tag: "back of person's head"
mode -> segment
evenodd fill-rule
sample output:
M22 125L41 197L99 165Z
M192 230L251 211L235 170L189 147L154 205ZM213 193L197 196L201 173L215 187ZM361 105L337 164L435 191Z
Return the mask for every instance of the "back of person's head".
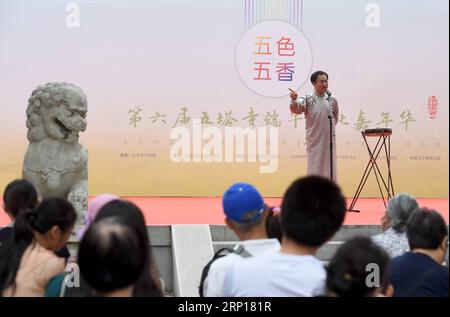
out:
M268 239L275 238L280 242L282 241L282 235L283 235L281 223L281 219L280 208L278 207L271 207L268 209L268 213L266 221L266 227L267 235Z
M284 236L299 244L311 247L319 247L331 238L341 226L345 218L346 206L346 202L339 187L330 180L317 176L308 176L294 181L287 190L284 196L281 209L281 216L283 232Z
M15 287L15 279L20 263L23 254L29 245L38 237L45 240L47 248L52 251L58 251L66 244L75 223L77 215L72 205L66 200L59 198L45 198L35 209L23 211L19 214L15 221L11 238L0 248L0 293L9 286Z
M390 222L389 226L397 232L401 233L406 231L406 226L409 219L413 212L419 209L419 205L414 197L406 193L400 193L389 200L387 208L387 214Z
M141 210L136 205L129 201L117 199L109 202L102 206L99 211L94 221L96 222L105 218L116 217L120 217L125 221L142 229L146 230L145 218Z
M329 264L327 268L327 273L326 284L327 292L340 297L358 297L373 296L380 292L385 294L389 281L389 256L383 249L372 242L370 238L364 237L356 237L349 240L339 248ZM368 274L373 274L373 279L370 275Z
M138 279L141 275L146 265L146 258L144 250L148 248L145 237L139 231L118 217L109 217L94 222L88 229L83 237L79 247L78 258L78 262L82 276L91 287L103 295L111 292L125 289L132 286Z
M448 237L448 230L444 219L437 211L424 208L422 208L413 213L408 222L407 227L407 235L409 244L411 250L417 249L434 250L441 248L443 248L444 253L446 248L445 242Z
M235 183L224 192L222 202L223 209L226 219L227 224L232 226L232 228L244 233L249 231L257 227L265 224L263 222L267 213L265 212L266 208L263 199L261 195L255 187L246 183Z
M99 211L93 223L113 217L117 217L121 219L121 222L125 223L131 226L139 233L147 247L141 251L146 259L146 268L142 273L135 285L133 292L135 297L143 297L162 296L163 292L159 278L159 274L154 261L152 252L150 250L150 238L148 235L144 216L141 210L136 205L129 201L115 199L105 204Z
M35 232L39 234L44 234L54 229L59 229L60 232L69 232L73 227L77 218L77 214L72 204L66 200L61 198L53 197L51 198L46 198L41 201L35 209L26 212L23 217L18 218L14 226L14 231L15 239L20 238L20 230L26 227L30 228ZM55 252L61 248L57 248ZM21 227L22 225L27 225Z
M8 184L5 189L3 194L4 208L6 212L10 214L12 218L16 218L21 211L35 208L38 203L38 197L37 192L35 188L28 180L22 179L16 179Z

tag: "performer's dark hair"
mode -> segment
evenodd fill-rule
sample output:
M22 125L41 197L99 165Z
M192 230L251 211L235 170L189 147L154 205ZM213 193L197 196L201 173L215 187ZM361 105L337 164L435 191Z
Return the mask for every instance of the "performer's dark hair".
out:
M292 183L284 195L281 211L281 219L283 234L299 244L312 247L319 247L331 238L341 226L344 220L346 211L346 202L339 187L333 182L325 178L317 176L310 176L296 180Z
M422 208L412 214L408 222L406 230L409 244L411 250L416 248L427 249L437 249L441 244L444 238L448 236L448 232L447 227L443 218L437 211L424 208Z
M384 294L389 284L389 256L383 249L372 242L369 237L353 237L340 247L328 265L327 270L326 286L328 291L340 297L363 297L368 295L375 290L373 286L369 286L366 281L368 276L371 272L369 265L376 265L379 270L380 276L380 290Z
M329 77L327 73L323 71L319 71L321 70L315 72L311 75L310 80L313 85L316 81L318 76L323 75L325 75L327 78L328 80Z

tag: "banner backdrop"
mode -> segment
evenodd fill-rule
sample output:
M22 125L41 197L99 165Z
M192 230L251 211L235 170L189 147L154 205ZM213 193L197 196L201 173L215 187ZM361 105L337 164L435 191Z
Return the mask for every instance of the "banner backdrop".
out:
M339 183L348 197L352 197L369 159L369 155L361 134L364 129L374 127L391 127L391 167L395 192L408 192L418 197L448 197L448 87L449 83L448 0L419 1L305 0L175 0L169 1L81 0L72 2L52 0L0 1L0 188L21 175L23 158L28 144L25 113L29 96L38 85L53 81L71 82L81 87L88 96L88 129L79 139L89 150L89 194L94 195L104 192L130 196L219 196L232 182L243 181L256 185L265 196L281 196L292 180L306 174L305 120L302 116L292 116L289 110L289 87L302 95L313 90L308 78L312 71L320 69L329 73L329 88L338 100L340 109L339 123L336 127ZM379 197L375 177L371 175L361 196ZM384 150L376 160L385 174L386 156ZM370 137L369 141L372 145L378 139Z

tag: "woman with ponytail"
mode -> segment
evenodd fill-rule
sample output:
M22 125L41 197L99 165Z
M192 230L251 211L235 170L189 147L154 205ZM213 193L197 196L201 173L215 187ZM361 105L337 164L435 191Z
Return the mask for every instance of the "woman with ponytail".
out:
M0 230L0 247L11 237L15 220L22 211L35 208L38 204L38 195L34 185L27 180L23 179L16 179L8 184L4 190L3 199L4 203L3 208L11 220L12 221L10 225ZM67 261L70 257L70 253L66 245L62 249L55 252L56 256L63 258Z
M83 272L92 278L95 276L96 284L102 284L107 283L101 277L100 271L105 270L116 270L120 271L118 267L130 259L142 256L145 263L145 268L141 273L135 282L132 289L132 296L137 297L159 297L164 296L165 283L160 276L156 266L155 260L150 249L150 239L148 235L144 216L141 210L131 202L117 199L113 199L100 207L96 214L91 225L93 225L104 220L114 219L115 222L128 226L132 229L144 246L134 253L131 249L119 250L119 245L116 243L110 246L112 258L108 258L104 252L101 257L97 256L85 256L85 260L84 264L78 262L81 271L80 282L77 287L69 287L65 281L71 276L62 274L57 276L50 281L45 294L48 297L82 297L95 296L96 292L92 288L86 281ZM92 245L101 242L104 249L109 241L96 240L86 243L84 234L79 246L82 251L81 245ZM99 203L105 200L108 196L113 197L109 195L102 198ZM117 256L122 250L125 256ZM114 259L115 256L121 260ZM90 225L87 229L88 232Z
M63 272L65 264L64 259L58 258L54 252L63 248L72 232L76 218L76 213L72 205L64 199L56 198L46 198L34 209L22 211L15 220L12 235L7 242L0 247L0 296L18 296L22 297L33 296L43 296L46 285L52 277Z

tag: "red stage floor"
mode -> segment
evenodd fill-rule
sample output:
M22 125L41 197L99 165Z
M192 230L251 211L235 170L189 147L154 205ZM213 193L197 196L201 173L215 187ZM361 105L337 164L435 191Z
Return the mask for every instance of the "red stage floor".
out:
M124 197L138 205L144 212L147 224L152 225L191 224L224 224L224 218L222 210L220 197ZM359 199L355 207L361 211L360 213L348 213L344 224L351 225L378 225L385 210L381 199ZM420 207L427 207L436 210L442 214L448 225L449 219L449 203L448 199L418 199ZM0 212L0 227L4 227L9 223L9 219L5 213ZM266 203L273 206L280 204L282 198L265 198ZM348 206L352 200L348 199Z

